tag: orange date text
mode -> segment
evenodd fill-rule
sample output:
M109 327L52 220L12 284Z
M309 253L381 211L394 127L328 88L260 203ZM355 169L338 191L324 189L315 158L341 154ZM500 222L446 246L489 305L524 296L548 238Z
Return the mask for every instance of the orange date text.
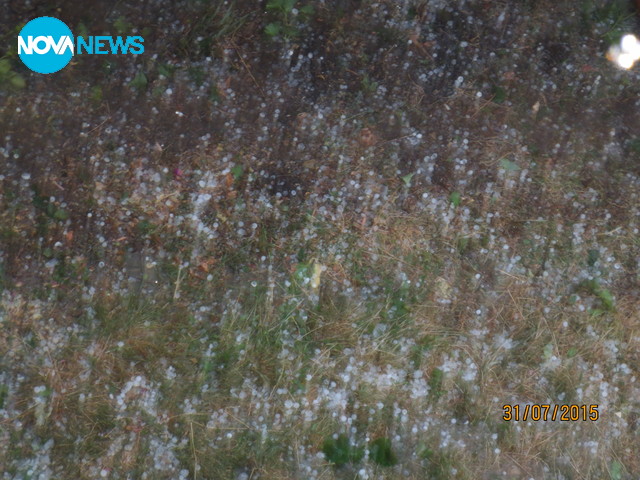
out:
M597 421L599 418L598 404L586 405L565 404L561 405L541 404L530 404L520 405L516 404L512 405L505 404L503 407L503 415L502 417L504 421L573 421Z

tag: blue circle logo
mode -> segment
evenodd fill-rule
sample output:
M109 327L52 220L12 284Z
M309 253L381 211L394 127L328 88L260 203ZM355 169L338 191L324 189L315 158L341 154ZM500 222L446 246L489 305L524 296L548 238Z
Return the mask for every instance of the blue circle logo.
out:
M72 32L64 22L52 17L39 17L28 22L20 32L18 38L18 49L19 57L28 68L37 73L46 74L57 72L68 64L74 54L74 38Z

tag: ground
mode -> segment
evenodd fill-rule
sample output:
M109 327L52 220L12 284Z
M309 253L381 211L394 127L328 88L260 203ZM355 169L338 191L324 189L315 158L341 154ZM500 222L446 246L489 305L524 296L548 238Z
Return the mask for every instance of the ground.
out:
M4 5L0 33L0 471L2 479L615 479L639 478L640 352L640 129L638 72L617 69L605 56L610 45L637 26L636 12L628 1L318 1L270 0L55 3L35 0ZM16 35L27 21L46 14L63 20L76 35L143 35L145 51L142 55L78 55L60 72L46 76L29 71L18 58Z

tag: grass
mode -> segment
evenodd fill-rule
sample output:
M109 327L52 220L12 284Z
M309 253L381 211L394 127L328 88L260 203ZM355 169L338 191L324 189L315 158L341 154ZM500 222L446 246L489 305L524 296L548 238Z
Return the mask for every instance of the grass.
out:
M179 41L178 46L184 55L195 60L216 54L222 43L230 41L248 20L248 14L240 11L235 2L226 2L207 5L203 2L194 2L195 11L193 17L189 21L186 33Z
M0 435L1 473L27 479L30 470L49 478L185 478L193 479L314 478L635 478L640 469L636 453L638 348L637 253L637 167L636 119L627 102L636 95L634 72L615 72L599 58L601 45L630 21L624 2L581 2L582 15L563 2L446 6L433 11L416 4L409 10L391 3L341 3L304 10L305 2L267 1L263 12L250 1L188 2L183 11L167 6L166 18L176 18L179 33L120 3L108 15L114 31L146 30L159 58L134 65L117 59L80 62L54 79L57 90L20 70L13 53L0 60L1 156L6 165L0 176ZM599 404L601 417L597 422L503 422L503 404ZM4 88L22 77L26 88ZM95 81L103 65L111 73Z

